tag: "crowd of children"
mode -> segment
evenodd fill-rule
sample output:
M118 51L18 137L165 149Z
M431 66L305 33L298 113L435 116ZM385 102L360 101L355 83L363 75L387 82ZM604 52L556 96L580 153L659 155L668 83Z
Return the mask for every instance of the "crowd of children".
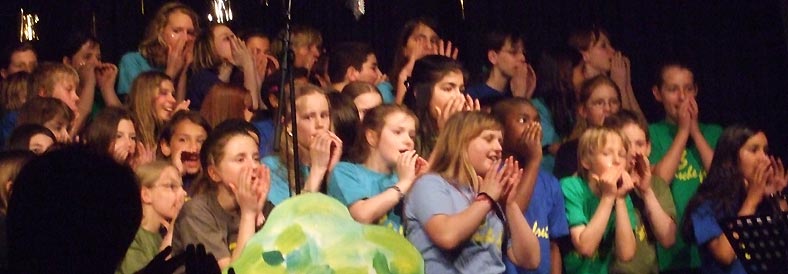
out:
M650 93L664 108L664 120L648 124L632 89L629 58L613 48L607 32L600 28L577 29L568 39L567 48L545 50L533 66L526 60L524 38L515 31L496 29L481 38L487 59L482 82L471 83L454 44L441 39L432 19L416 18L402 26L390 74L382 74L374 50L363 41L332 44L324 56L321 33L312 27L293 27L291 49L260 32L243 32L215 22L202 27L194 10L174 1L161 6L149 24L137 51L124 54L118 65L102 62L99 38L77 33L63 47L62 60L41 62L30 43L11 44L3 54L0 90L0 177L0 268L18 272L71 272L76 262L54 258L48 266L40 248L54 252L91 254L90 243L106 240L104 261L95 266L101 273L172 272L165 257L199 256L204 269L224 269L238 259L249 239L264 225L269 212L289 198L304 192L322 192L343 203L356 222L386 226L409 240L424 258L427 273L746 273L718 222L723 218L788 211L785 195L788 175L781 160L770 156L765 132L741 124L724 128L699 122L698 89L691 66L674 59L660 64ZM118 233L99 233L82 247L69 250L66 242L37 236L53 228L70 233L90 227ZM292 50L294 82L280 86L279 54ZM61 219L109 215L114 206L127 215L79 224ZM111 185L134 181L137 187L130 196ZM80 205L67 212L40 195L58 196L52 202ZM105 191L114 193L117 200L93 199ZM68 184L81 184L81 179L92 183L70 190ZM76 192L92 186L91 195Z

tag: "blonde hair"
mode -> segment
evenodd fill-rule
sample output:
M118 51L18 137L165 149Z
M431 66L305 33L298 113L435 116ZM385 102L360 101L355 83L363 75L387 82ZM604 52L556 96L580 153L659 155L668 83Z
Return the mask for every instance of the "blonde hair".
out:
M6 79L0 83L0 111L14 111L19 110L32 93L29 89L32 86L31 81L31 77L29 73L22 71L9 75Z
M312 27L302 25L292 26L291 35L291 49L302 47L308 47L314 45L321 46L323 41L321 33L316 29ZM284 47L283 43L280 39L276 39L271 45L271 49L275 56L281 56ZM284 37L286 31L282 30L280 33L279 37Z
M161 121L157 116L153 107L153 102L159 91L162 81L172 81L168 75L158 71L149 71L139 74L132 84L129 95L129 110L137 117L138 126L140 130L137 135L142 143L146 146L152 147L156 145L157 135L158 131L163 125L165 121Z
M157 160L152 162L144 164L138 167L134 171L137 181L139 188L145 187L149 188L154 186L158 180L165 169L170 167L173 168L177 168L168 161L164 160Z
M53 94L55 85L64 80L69 78L74 81L75 89L79 84L79 76L75 69L68 65L60 63L50 62L45 62L37 67L32 76L32 89L29 90L34 94L39 94L42 90L45 97L51 97Z
M578 175L585 180L589 180L589 171L583 167L583 161L590 161L594 155L600 151L608 143L610 136L616 136L620 138L624 147L624 149L628 151L630 146L628 138L618 130L604 127L594 127L586 130L579 139L577 156L578 162Z
M471 112L458 112L449 118L446 125L439 135L433 151L434 158L431 164L430 170L439 174L443 177L460 185L466 185L471 187L474 191L478 191L478 184L477 173L469 162L470 155L467 154L467 148L472 140L479 136L485 130L493 130L502 131L503 127L494 117L489 114L475 111Z
M166 65L167 55L167 47L162 38L161 33L168 23L169 16L177 11L185 14L190 17L196 33L199 33L199 20L197 14L187 5L177 2L170 2L161 6L147 26L144 37L138 47L140 53L153 67L161 67Z
M272 171L281 176L286 175L288 180L290 189L295 189L296 184L295 179L295 173L297 169L296 166L291 159L294 159L295 148L298 144L294 145L297 141L294 136L289 136L290 134L284 130L278 133L280 134L280 140L279 144L273 144L279 146L278 156L280 163L280 168L276 170ZM303 96L313 94L320 94L324 96L327 102L329 101L325 91L320 87L310 84L299 85L297 84L295 88L295 96L294 101ZM285 126L290 125L291 121L291 111L290 104L286 104L282 107L284 117L280 117L285 122ZM285 92L286 102L290 102L289 92ZM299 162L297 166L301 166ZM286 171L282 169L286 167Z
M192 66L192 70L195 71L203 69L211 69L219 66L222 62L221 58L216 53L214 41L214 31L217 27L222 26L229 28L227 25L217 23L213 23L203 32L201 32L195 43L194 50L194 60Z

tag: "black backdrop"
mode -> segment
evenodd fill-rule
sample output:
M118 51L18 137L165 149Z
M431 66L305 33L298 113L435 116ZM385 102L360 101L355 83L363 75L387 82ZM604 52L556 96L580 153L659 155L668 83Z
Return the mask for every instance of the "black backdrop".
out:
M633 65L633 85L642 107L651 121L662 119L661 106L655 103L650 93L655 63L666 56L682 56L697 64L696 80L700 86L699 100L701 120L725 125L741 122L766 129L773 151L785 158L788 154L788 126L785 118L788 113L788 61L786 4L778 0L741 1L623 0L600 1L596 0L465 0L465 18L461 17L460 0L367 0L366 14L357 21L342 0L293 0L293 21L313 25L322 30L326 47L337 41L358 40L372 42L385 69L390 65L395 37L403 22L412 17L426 14L440 21L440 34L459 45L461 58L471 71L477 71L483 61L478 38L483 30L496 25L516 26L525 33L528 58L534 58L543 49L564 43L568 31L574 26L592 23L603 25L610 31L614 45L630 57ZM135 49L148 19L165 0L4 0L0 7L0 42L18 39L20 8L38 13L41 20L37 27L40 40L36 44L43 58L53 60L60 41L72 30L89 30L93 27L101 40L104 59L115 63L123 53ZM258 0L231 0L235 17L231 24L235 30L255 28L274 34L283 24L282 0ZM185 0L205 19L208 11L208 0Z

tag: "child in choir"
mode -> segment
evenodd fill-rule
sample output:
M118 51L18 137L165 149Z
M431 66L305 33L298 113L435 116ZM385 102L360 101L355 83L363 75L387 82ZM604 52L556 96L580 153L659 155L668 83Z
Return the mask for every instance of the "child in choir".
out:
M201 150L201 161L203 165L203 178L195 182L195 196L185 204L175 223L175 232L173 236L173 253L183 253L188 244L203 244L207 252L213 254L221 268L227 268L231 263L239 258L247 242L262 225L265 219L262 211L270 188L270 173L268 168L260 163L256 134L247 131L254 126L242 126L236 123L237 120L228 120L228 122L218 125L207 138Z
M447 121L453 114L465 110L480 110L479 101L475 100L464 94L465 84L464 70L461 63L448 57L437 55L428 55L415 62L412 75L408 79L408 93L410 100L406 100L409 108L414 110L421 125L417 131L416 150L419 155L429 157L438 136Z
M638 224L635 228L637 250L632 261L625 263L617 263L611 267L611 273L658 273L658 266L656 254L656 245L669 249L674 243L677 229L676 210L669 187L661 178L652 175L651 167L648 160L651 148L646 126L638 117L636 113L628 110L623 110L605 119L605 127L620 131L627 139L629 143L629 161L627 161L627 170L633 182L635 195L631 196Z
M722 131L719 125L699 123L699 110L697 101L698 87L694 80L693 71L685 64L669 61L659 67L655 84L651 89L656 100L661 103L665 112L664 120L649 125L649 133L652 145L652 152L648 160L653 164L653 174L669 184L677 212L678 227L682 227L687 205L706 176L706 172L710 166L714 155L713 150ZM677 234L675 244L667 249L658 246L658 257L661 271L685 272L700 267L701 263L697 246L683 240L688 235Z
M188 193L192 193L191 186L193 182L202 169L200 158L200 150L208 135L211 131L211 127L205 119L196 111L184 111L177 111L163 128L158 140L159 146L159 157L169 160L178 170L183 180L184 186Z
M403 230L402 225L401 199L409 192L417 176L426 166L426 161L417 154L414 149L415 132L418 125L415 115L407 108L397 105L384 105L372 109L358 131L357 143L349 152L350 162L340 162L331 173L328 183L328 194L337 199L348 207L352 217L359 222L380 224L389 227L402 234Z
M72 141L70 130L70 126L74 119L74 113L67 105L60 100L54 98L38 97L30 100L23 105L20 111L16 127L27 124L36 124L41 125L49 129L54 135L58 143L68 144Z
M29 96L29 91L31 84L31 75L26 72L18 72L10 75L0 82L0 145L2 145L8 140L15 125L18 116L18 112L21 107L27 100Z
M80 80L76 70L68 65L58 63L46 62L37 67L32 76L32 89L28 92L32 92L40 97L49 97L59 99L73 112L74 116L68 130L76 135L75 126L74 122L81 120L81 115L87 115L87 113L81 113L79 106L79 97L77 93L77 89L80 83Z
M351 97L358 111L360 120L363 120L367 112L371 109L383 104L383 100L377 88L373 85L369 83L359 81L355 81L348 84L342 89L342 93Z
M293 131L289 106L282 106L286 108L284 120L285 124L279 146L279 154L265 157L262 162L271 168L271 192L268 198L276 206L290 196L298 192L319 192L326 177L341 159L343 142L331 131L330 106L326 95L320 87L309 84L295 87L295 111L297 122L297 140L291 140ZM303 182L295 182L294 174L296 171L301 173ZM298 153L300 161L294 167L293 158L293 153ZM301 189L296 189L301 185Z
M29 73L32 73L37 66L38 62L37 54L33 46L30 42L15 42L6 46L0 56L0 75L4 79L13 74L22 71Z
M706 273L733 273L742 274L747 273L742 264L741 258L737 257L726 235L722 232L720 220L738 216L763 215L775 216L777 209L783 214L788 210L785 195L788 183L788 176L781 160L776 159L768 154L769 148L768 140L764 132L739 125L735 125L725 129L719 139L708 175L688 204L684 222L684 232L688 239L692 239L699 248L702 263L700 268Z
M157 137L165 123L171 119L173 114L180 110L188 110L189 100L177 104L174 96L175 88L172 81L169 76L161 72L152 71L142 73L134 80L129 97L128 108L136 117L139 123L138 139L142 143L146 150L155 151L157 143Z
M142 162L136 161L141 159L137 158L136 149L138 147L136 123L130 112L122 108L116 107L110 107L102 110L90 124L84 137L85 142L98 154L104 153L112 156L118 163L128 165L134 168L138 167Z
M56 138L50 129L38 124L25 124L15 128L10 137L6 149L9 150L28 150L37 155L40 155L49 150L56 142Z
M200 32L198 15L187 5L177 2L169 2L162 5L154 15L145 32L136 52L129 52L123 55L118 66L119 70L117 91L120 96L124 98L131 93L133 82L141 73L149 71L159 71L166 74L172 80L176 97L178 102L184 101L186 94L187 72L193 61L195 35Z
M579 169L577 155L578 140L583 133L589 128L602 126L606 117L616 113L621 109L620 93L618 88L615 83L606 76L600 75L589 80L584 83L580 91L579 100L576 112L577 117L574 129L568 140L563 143L557 152L554 173L557 178L562 178L574 175Z
M416 180L405 200L406 235L409 241L421 252L424 259L426 273L502 273L506 270L502 257L507 255L516 266L534 270L540 263L539 241L533 232L516 201L516 190L523 172L513 158L508 158L502 166L502 126L491 115L478 112L460 112L450 118L436 144L434 162L430 163L429 172Z
M522 165L524 173L516 193L520 196L517 200L519 208L528 208L523 213L531 226L535 235L539 240L540 261L538 267L534 269L527 269L515 266L507 257L505 261L508 273L560 273L562 269L562 261L558 240L569 235L565 210L563 194L558 180L548 172L540 170L540 161L542 157L541 134L540 120L535 107L526 98L511 98L498 102L492 109L492 113L504 126L503 154L515 157Z
M331 81L331 88L337 91L341 91L350 83L356 81L364 82L375 86L378 82L383 81L384 77L378 66L378 62L376 56L372 47L366 43L356 42L344 42L333 46L330 54L327 72Z
M210 90L218 83L231 83L240 87L244 94L248 94L252 98L248 109L252 111L259 108L260 101L259 92L261 85L258 79L252 54L243 41L235 35L227 25L221 24L212 24L198 39L195 45L195 58L187 89L187 97L192 103L194 109L200 109Z
M636 239L633 229L637 226L634 207L628 194L634 187L631 178L625 169L628 161L626 137L617 131L604 128L593 128L585 131L580 139L577 152L579 165L578 176L565 178L560 181L565 200L566 214L570 231L571 242L573 249L568 251L564 257L564 265L567 273L608 273L614 262L628 262L634 258L636 250Z
M172 244L174 229L173 225L180 210L184 203L185 193L178 170L167 161L156 161L139 166L135 172L140 189L140 195L142 203L142 221L132 242L123 260L115 272L116 274L129 273L135 273L146 266L159 252ZM162 237L162 228L165 232Z

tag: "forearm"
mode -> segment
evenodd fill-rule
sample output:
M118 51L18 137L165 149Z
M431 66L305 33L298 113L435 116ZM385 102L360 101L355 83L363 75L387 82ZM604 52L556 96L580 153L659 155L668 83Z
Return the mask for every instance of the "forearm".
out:
M81 130L90 114L95 96L95 83L87 83L80 89L79 101L77 107L79 113L76 117L72 125L71 132L72 136L76 135Z
M252 64L247 64L242 67L244 78L244 86L250 93L252 100L252 109L255 110L259 109L260 99L260 85L258 81L254 65Z
M573 244L578 253L586 257L592 257L598 248L607 226L615 200L611 197L603 197L600 202L594 214L586 226L582 230L576 238L573 234Z
M327 168L319 167L313 167L310 171L304 185L303 192L319 192L325 175L327 171Z
M516 200L517 205L523 212L526 211L530 203L538 175L540 167L541 157L537 159L532 159L526 166L522 177L517 189L515 190L517 195Z
M511 239L512 245L509 251L509 256L514 264L523 268L530 269L536 269L539 265L541 258L539 243L538 239L534 234L532 229L528 224L521 209L515 204L511 204L506 207L507 222L511 232Z
M695 130L692 136L695 146L699 153L705 170L709 171L714 153L714 149L709 145L705 138L699 130Z
M117 94L115 90L114 85L110 86L108 86L100 89L101 95L104 102L107 107L121 107L122 103Z
M631 82L627 82L625 87L622 91L622 108L629 110L633 112L637 115L639 119L642 119L642 121L646 121L645 116L642 111L635 95L632 87Z
M559 247L557 243L553 241L550 242L550 246L551 262L550 261L551 269L551 274L562 274L563 267L562 262L562 258Z
M653 191L648 192L643 194L643 198L646 210L646 213L652 228L653 233L659 244L666 248L670 247L674 244L677 226L675 220L670 217L664 210L660 204Z
M757 197L748 195L742 205L742 206L738 212L738 216L745 216L754 215L756 212L758 206L762 200L762 197Z
M236 247L233 251L231 257L230 263L234 262L239 258L242 253L246 243L253 236L255 232L256 216L253 212L242 212L241 214L238 233L236 240Z
M378 194L370 198L369 198L355 202L349 208L352 217L357 221L361 223L371 224L378 220L385 215L401 201L401 193L391 187ZM401 181L396 184L403 193L407 193L412 181L410 183Z
M626 204L625 199L619 197L616 201L615 210L616 218L615 251L617 259L624 262L630 261L634 257L636 245L635 242L635 238L633 229L630 223L629 215Z
M434 243L440 248L444 250L452 250L471 237L478 229L484 221L486 216L491 209L493 205L491 201L473 201L469 207L458 213L453 215L434 215L428 220L425 227L429 238Z
M177 84L175 97L177 102L181 102L185 100L186 96L187 88L187 79L186 70L184 70L180 75L177 80Z
M689 135L687 131L679 129L668 150L659 162L654 165L654 174L658 176L666 182L670 184L675 175L687 142Z

